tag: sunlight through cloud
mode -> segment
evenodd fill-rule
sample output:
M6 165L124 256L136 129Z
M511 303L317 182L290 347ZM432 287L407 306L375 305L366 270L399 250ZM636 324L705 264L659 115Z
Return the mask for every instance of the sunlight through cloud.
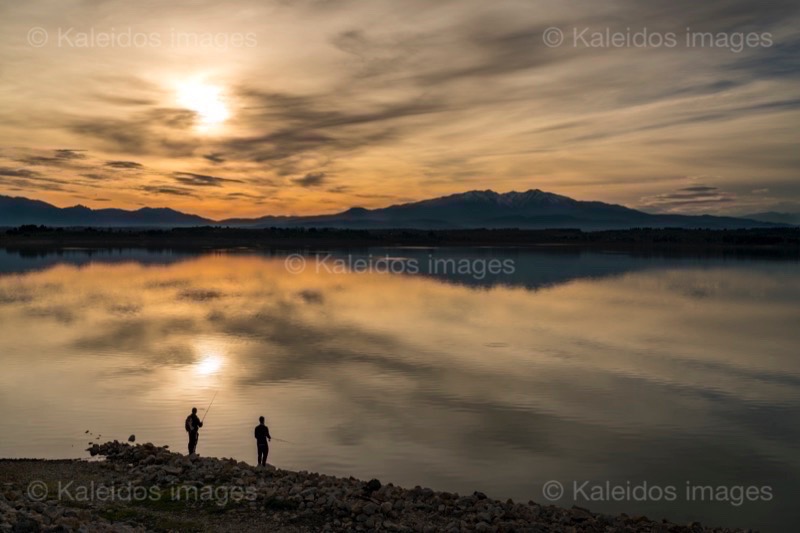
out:
M197 80L192 80L178 84L176 90L177 101L181 106L197 113L199 120L199 129L205 130L221 124L230 117L230 112L223 96L223 92L220 87Z

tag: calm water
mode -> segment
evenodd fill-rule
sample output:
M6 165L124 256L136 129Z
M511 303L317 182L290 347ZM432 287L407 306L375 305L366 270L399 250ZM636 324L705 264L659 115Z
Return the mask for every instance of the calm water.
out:
M637 258L621 254L396 249L363 251L359 256L390 254L397 262L440 258L513 260L514 273L478 276L422 272L418 275L318 272L311 259L302 274L287 273L283 255L245 253L200 255L136 251L23 255L0 251L0 457L83 457L89 430L103 440L129 436L185 450L184 419L192 405L202 408L219 392L200 440L200 453L256 461L252 430L260 414L266 415L273 435L293 443L273 442L269 461L281 467L348 475L469 493L477 489L496 497L546 502L541 489L549 479L562 482L566 494L556 503L677 520L754 527L769 531L795 531L800 487L800 270L794 261ZM650 501L587 501L572 483L647 486ZM715 490L717 503L687 498L686 484L733 488L727 496ZM769 487L771 501L737 502L736 487ZM676 488L674 502L651 488Z

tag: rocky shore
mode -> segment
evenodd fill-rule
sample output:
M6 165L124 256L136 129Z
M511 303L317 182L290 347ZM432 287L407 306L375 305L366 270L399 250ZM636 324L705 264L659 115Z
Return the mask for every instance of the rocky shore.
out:
M364 481L353 478L338 478L315 473L254 467L236 460L181 455L152 444L134 445L116 442L92 445L88 450L92 457L106 459L90 461L0 460L0 532L69 531L101 532L110 531L374 531L437 532L475 531L518 532L668 532L735 531L706 528L696 523L684 525L652 521L642 516L605 516L575 507L568 509L537 504L494 500L479 492L467 496L418 487L407 489L373 480Z

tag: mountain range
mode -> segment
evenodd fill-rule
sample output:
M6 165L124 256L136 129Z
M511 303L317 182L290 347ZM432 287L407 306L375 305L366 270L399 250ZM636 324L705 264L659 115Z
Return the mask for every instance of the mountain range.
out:
M273 227L322 227L364 229L406 228L410 229L509 228L533 229L574 228L587 230L627 229L632 227L733 229L756 227L778 227L798 224L788 214L768 213L746 218L704 215L651 214L618 205L592 201L582 201L536 189L523 192L498 193L490 190L469 192L375 209L355 207L337 214L313 216L267 216L259 218L214 220L165 208L144 208L133 211L118 209L93 209L79 205L63 209L41 201L18 197L0 196L0 228L30 224L65 227L184 227L213 225L256 228Z

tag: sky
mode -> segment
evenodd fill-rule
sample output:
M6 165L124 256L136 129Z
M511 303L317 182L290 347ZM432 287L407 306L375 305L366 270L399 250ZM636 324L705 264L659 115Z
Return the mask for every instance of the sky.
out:
M672 1L614 0L235 0L225 1L7 0L0 3L0 194L40 199L61 206L80 204L95 208L169 207L214 218L337 212L355 206L373 208L472 190L521 191L535 188L580 199L618 203L652 212L739 214L767 211L800 211L800 3L793 0Z

